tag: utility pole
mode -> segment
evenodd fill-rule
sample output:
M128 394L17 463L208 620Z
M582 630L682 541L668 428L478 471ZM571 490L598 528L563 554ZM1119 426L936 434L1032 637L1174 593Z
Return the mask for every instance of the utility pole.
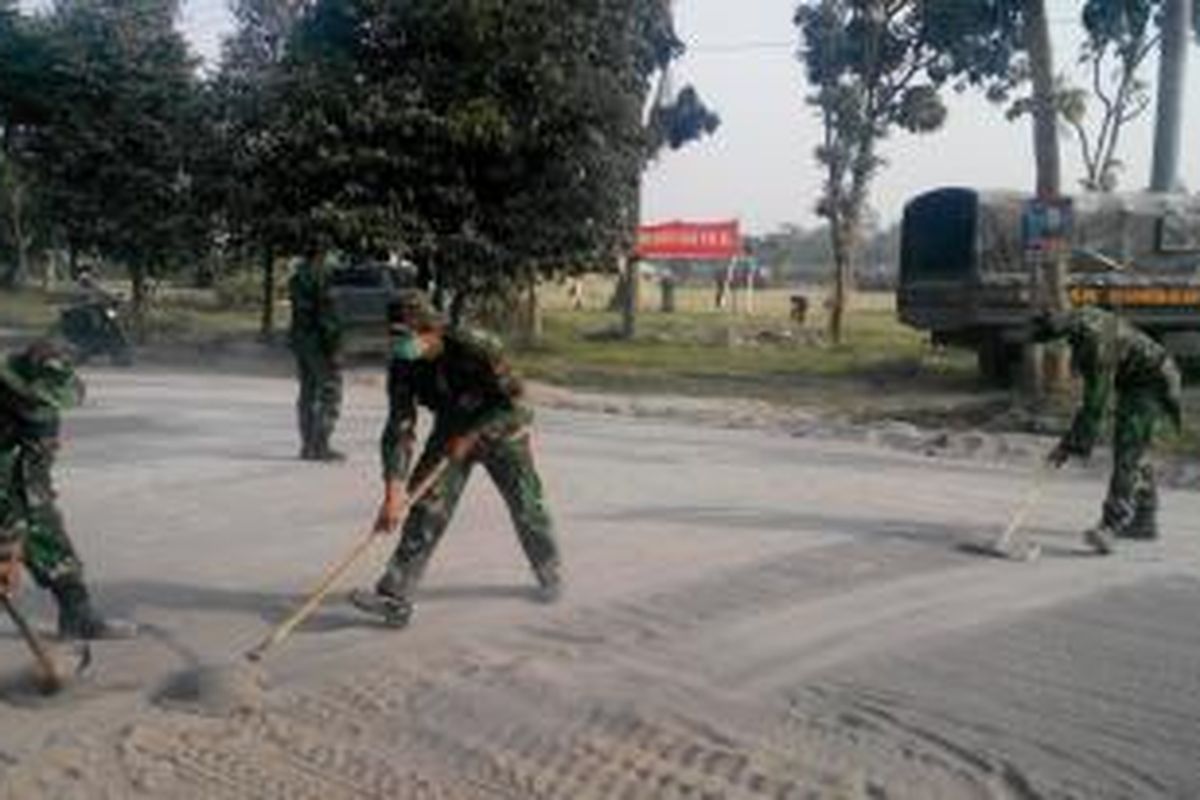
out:
M1052 202L1061 198L1061 167L1054 93L1054 74L1051 44L1045 0L1027 0L1024 23L1033 88L1033 138L1036 166L1036 194L1039 201ZM1024 356L1026 389L1032 397L1038 398L1063 391L1069 380L1067 353L1061 348L1045 349L1035 345L1027 345ZM1060 249L1030 262L1031 293L1036 302L1051 310L1062 311L1068 308L1066 289L1067 255Z
M1162 27L1155 135L1150 190L1156 192L1169 192L1177 188L1182 120L1182 111L1189 40L1192 30L1192 0L1165 0Z

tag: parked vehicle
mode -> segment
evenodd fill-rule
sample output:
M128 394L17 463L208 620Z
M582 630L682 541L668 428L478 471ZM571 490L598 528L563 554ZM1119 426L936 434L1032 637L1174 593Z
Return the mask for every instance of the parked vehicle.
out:
M982 374L998 382L1007 382L1020 358L1019 337L1029 317L1033 294L1023 222L1029 196L1016 192L986 192L963 188L943 188L919 195L906 205L902 226L900 276L897 303L900 320L914 328L930 331L936 343L964 345L976 349ZM1163 341L1172 352L1185 356L1200 355L1200 197L1181 194L1084 194L1071 198L1071 224L1065 243L1069 253L1068 296L1074 305L1093 304L1117 309L1132 322Z
M343 350L350 354L379 354L387 351L387 304L400 290L415 287L417 278L415 268L403 262L399 265L382 262L368 262L335 268L330 275L330 293L343 330Z

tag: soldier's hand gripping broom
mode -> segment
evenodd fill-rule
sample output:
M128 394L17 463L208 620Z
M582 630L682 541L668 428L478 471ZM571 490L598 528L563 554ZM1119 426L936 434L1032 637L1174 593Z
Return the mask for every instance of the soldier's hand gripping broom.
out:
M261 661L268 651L287 638L296 627L311 615L333 588L337 582L375 541L379 532L373 529L359 540L342 558L330 566L306 600L290 615L274 629L257 645L245 654L250 661ZM429 491L448 466L448 460L444 459L426 475L415 489L405 499L402 505L402 513Z

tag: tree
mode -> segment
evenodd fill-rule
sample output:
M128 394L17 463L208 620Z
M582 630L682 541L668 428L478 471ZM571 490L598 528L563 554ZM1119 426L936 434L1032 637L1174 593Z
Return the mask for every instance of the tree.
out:
M1116 188L1123 163L1116 153L1123 127L1142 114L1150 106L1147 84L1138 74L1146 59L1157 45L1160 37L1153 24L1153 3L1149 0L1087 0L1082 13L1082 20L1088 35L1079 60L1090 70L1091 89L1090 96L1100 103L1099 125L1090 133L1084 122L1089 97L1087 92L1077 89L1065 93L1060 104L1060 113L1074 131L1080 146L1086 172L1081 185L1088 191L1110 192Z
M538 278L611 263L616 253L630 250L636 218L636 194L642 167L655 148L641 115L653 73L678 47L662 0L427 0L382 4L358 0L319 0L300 20L281 69L282 112L275 149L292 169L293 183L275 197L292 219L308 219L307 232L321 232L347 250L404 252L438 285L465 297L495 295L528 286ZM694 95L680 98L653 128L669 146L712 124Z
M816 211L829 222L829 233L835 268L835 289L830 318L830 338L836 343L842 340L844 319L871 182L884 162L878 153L878 146L896 127L912 132L928 132L941 127L947 113L937 90L944 79L936 52L928 46L922 34L922 4L912 0L817 0L800 5L793 20L802 34L801 57L814 92L807 101L818 110L825 136L815 155L825 173L823 192Z
M54 80L47 90L46 115L33 132L32 144L55 227L72 252L94 250L125 265L132 279L134 311L139 320L145 307L147 279L203 245L191 204L189 162L190 137L197 127L195 62L174 26L178 0L59 0L46 19Z
M48 74L44 39L35 20L19 15L15 3L10 0L0 0L0 261L5 262L0 275L0 286L7 288L19 287L28 274L31 250L39 239L44 239L45 229L38 211L40 195L30 162L29 139L31 130L44 114L43 92Z
M288 42L306 5L299 0L239 0L232 8L238 28L224 44L220 72L208 88L212 136L208 139L215 144L204 183L214 196L214 207L220 211L219 226L229 234L230 244L239 251L257 254L262 266L262 300L260 330L265 338L273 337L277 256L295 248L299 226L289 219L275 196L293 180L287 165L278 158L277 146L281 112L281 71Z

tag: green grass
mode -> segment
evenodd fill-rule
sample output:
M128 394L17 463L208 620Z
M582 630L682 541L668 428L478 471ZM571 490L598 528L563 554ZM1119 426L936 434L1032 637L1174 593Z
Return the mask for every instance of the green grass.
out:
M58 310L54 296L41 290L29 289L15 292L0 291L0 327L27 329L47 329L57 320Z
M195 343L231 338L248 337L257 334L259 322L258 312L254 310L224 309L208 304L198 303L185 297L178 300L170 299L152 304L146 316L145 327L149 342ZM0 326L31 331L48 331L57 322L60 309L69 302L69 296L33 289L16 292L0 292Z
M837 346L827 343L823 331L813 326L800 329L782 314L732 315L726 312L646 313L639 316L637 335L631 342L615 338L619 316L599 311L554 311L546 313L544 338L536 347L516 349L517 367L530 377L562 385L603 390L754 398L779 403L841 403L847 410L865 412L894 402L904 404L919 392L954 393L969 391L977 386L971 359L967 355L934 353L921 335L899 324L890 310L867 308L850 313L845 340Z

